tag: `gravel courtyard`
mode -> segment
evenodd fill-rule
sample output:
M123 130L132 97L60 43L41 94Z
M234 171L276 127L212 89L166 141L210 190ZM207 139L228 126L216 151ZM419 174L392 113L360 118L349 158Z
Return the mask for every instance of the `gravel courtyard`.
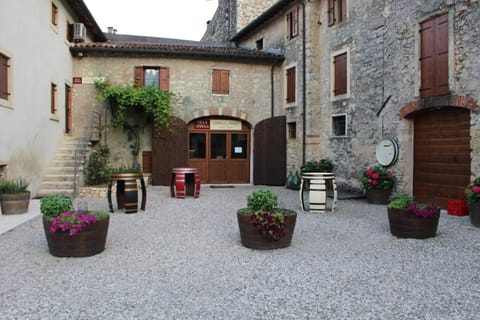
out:
M170 199L168 188L148 186L147 210L130 215L117 210L111 217L106 249L100 254L87 258L59 258L49 255L40 216L0 236L0 319L304 319L480 319L480 229L471 225L468 217L451 216L442 211L437 236L427 240L398 239L390 234L385 205L368 205L365 199L339 200L336 211L319 214L300 211L298 192L279 187L268 187L279 195L280 206L295 210L299 213L291 247L270 251L252 250L241 246L235 210L246 206L246 196L262 186L237 186L233 188L211 188L202 185L200 198ZM109 210L106 199L76 199L88 203L89 209Z

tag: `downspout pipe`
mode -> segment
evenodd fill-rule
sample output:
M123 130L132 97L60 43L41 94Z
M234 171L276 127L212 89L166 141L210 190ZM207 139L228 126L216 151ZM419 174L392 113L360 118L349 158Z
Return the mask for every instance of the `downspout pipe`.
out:
M274 106L275 106L274 99L274 70L275 64L274 62L271 66L271 73L270 77L271 83L271 117L272 119L275 115Z
M307 80L306 73L306 9L305 0L302 0L302 33L303 31L302 38L302 71L303 75L302 96L302 128L303 133L302 136L302 164L306 164L306 104L306 84Z

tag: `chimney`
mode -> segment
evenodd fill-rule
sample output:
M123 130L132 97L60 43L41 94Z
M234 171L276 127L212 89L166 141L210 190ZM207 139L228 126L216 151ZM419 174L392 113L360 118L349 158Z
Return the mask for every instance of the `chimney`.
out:
M107 28L108 30L108 34L115 34L117 31L118 30L113 27L109 27Z

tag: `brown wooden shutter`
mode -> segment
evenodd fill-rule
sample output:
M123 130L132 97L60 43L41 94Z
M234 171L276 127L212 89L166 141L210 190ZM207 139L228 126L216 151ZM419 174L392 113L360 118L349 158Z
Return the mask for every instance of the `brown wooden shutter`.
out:
M167 67L161 67L160 70L160 89L163 91L169 91L169 68Z
M144 81L144 70L142 66L136 66L134 69L134 76L135 86L136 88L140 88L143 87Z
M151 173L152 171L152 151L143 151L142 154L142 165L143 173Z
M212 93L215 94L220 94L221 92L221 75L220 70L212 70Z
M8 69L9 67L8 62L8 58L0 53L0 98L3 99L7 100L9 95L8 88Z
M291 37L292 32L291 27L291 21L292 17L291 16L291 12L289 12L286 17L287 23L286 21L287 25L287 39L290 39Z
M292 12L292 29L291 36L297 36L299 31L299 26L298 28L299 22L299 7L296 7Z
M448 78L448 14L444 14L421 24L420 33L420 42L421 40L420 51L421 78L420 97L426 97L437 96L449 93Z
M221 93L224 94L229 94L229 71L225 70L224 69L221 73L220 79L221 87Z
M296 69L297 68L294 67L287 69L287 76L286 74L287 80L287 91L286 102L288 103L295 102L296 100Z
M334 0L328 0L328 12L327 10L328 18L328 26L331 26L335 24L335 15Z
M334 57L334 96L348 93L347 92L347 53L344 53Z
M347 17L347 9L346 0L338 0L336 1L340 1L340 8L339 13L340 21L345 21Z

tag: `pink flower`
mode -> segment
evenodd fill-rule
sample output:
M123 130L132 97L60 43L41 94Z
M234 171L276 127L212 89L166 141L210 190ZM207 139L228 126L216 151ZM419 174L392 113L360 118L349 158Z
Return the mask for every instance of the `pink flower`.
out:
M366 175L368 176L370 176L374 173L373 169L369 168L371 169L367 169L366 171Z
M372 173L372 178L376 180L380 179L379 178L379 174L378 173L374 173L373 175Z
M376 180L372 180L372 182L370 182L374 185L377 185L378 183L378 181Z
M388 174L387 172L387 176L388 178L392 178L393 177L393 173L389 172Z
M480 186L474 185L472 187L472 191L475 193L480 193Z

